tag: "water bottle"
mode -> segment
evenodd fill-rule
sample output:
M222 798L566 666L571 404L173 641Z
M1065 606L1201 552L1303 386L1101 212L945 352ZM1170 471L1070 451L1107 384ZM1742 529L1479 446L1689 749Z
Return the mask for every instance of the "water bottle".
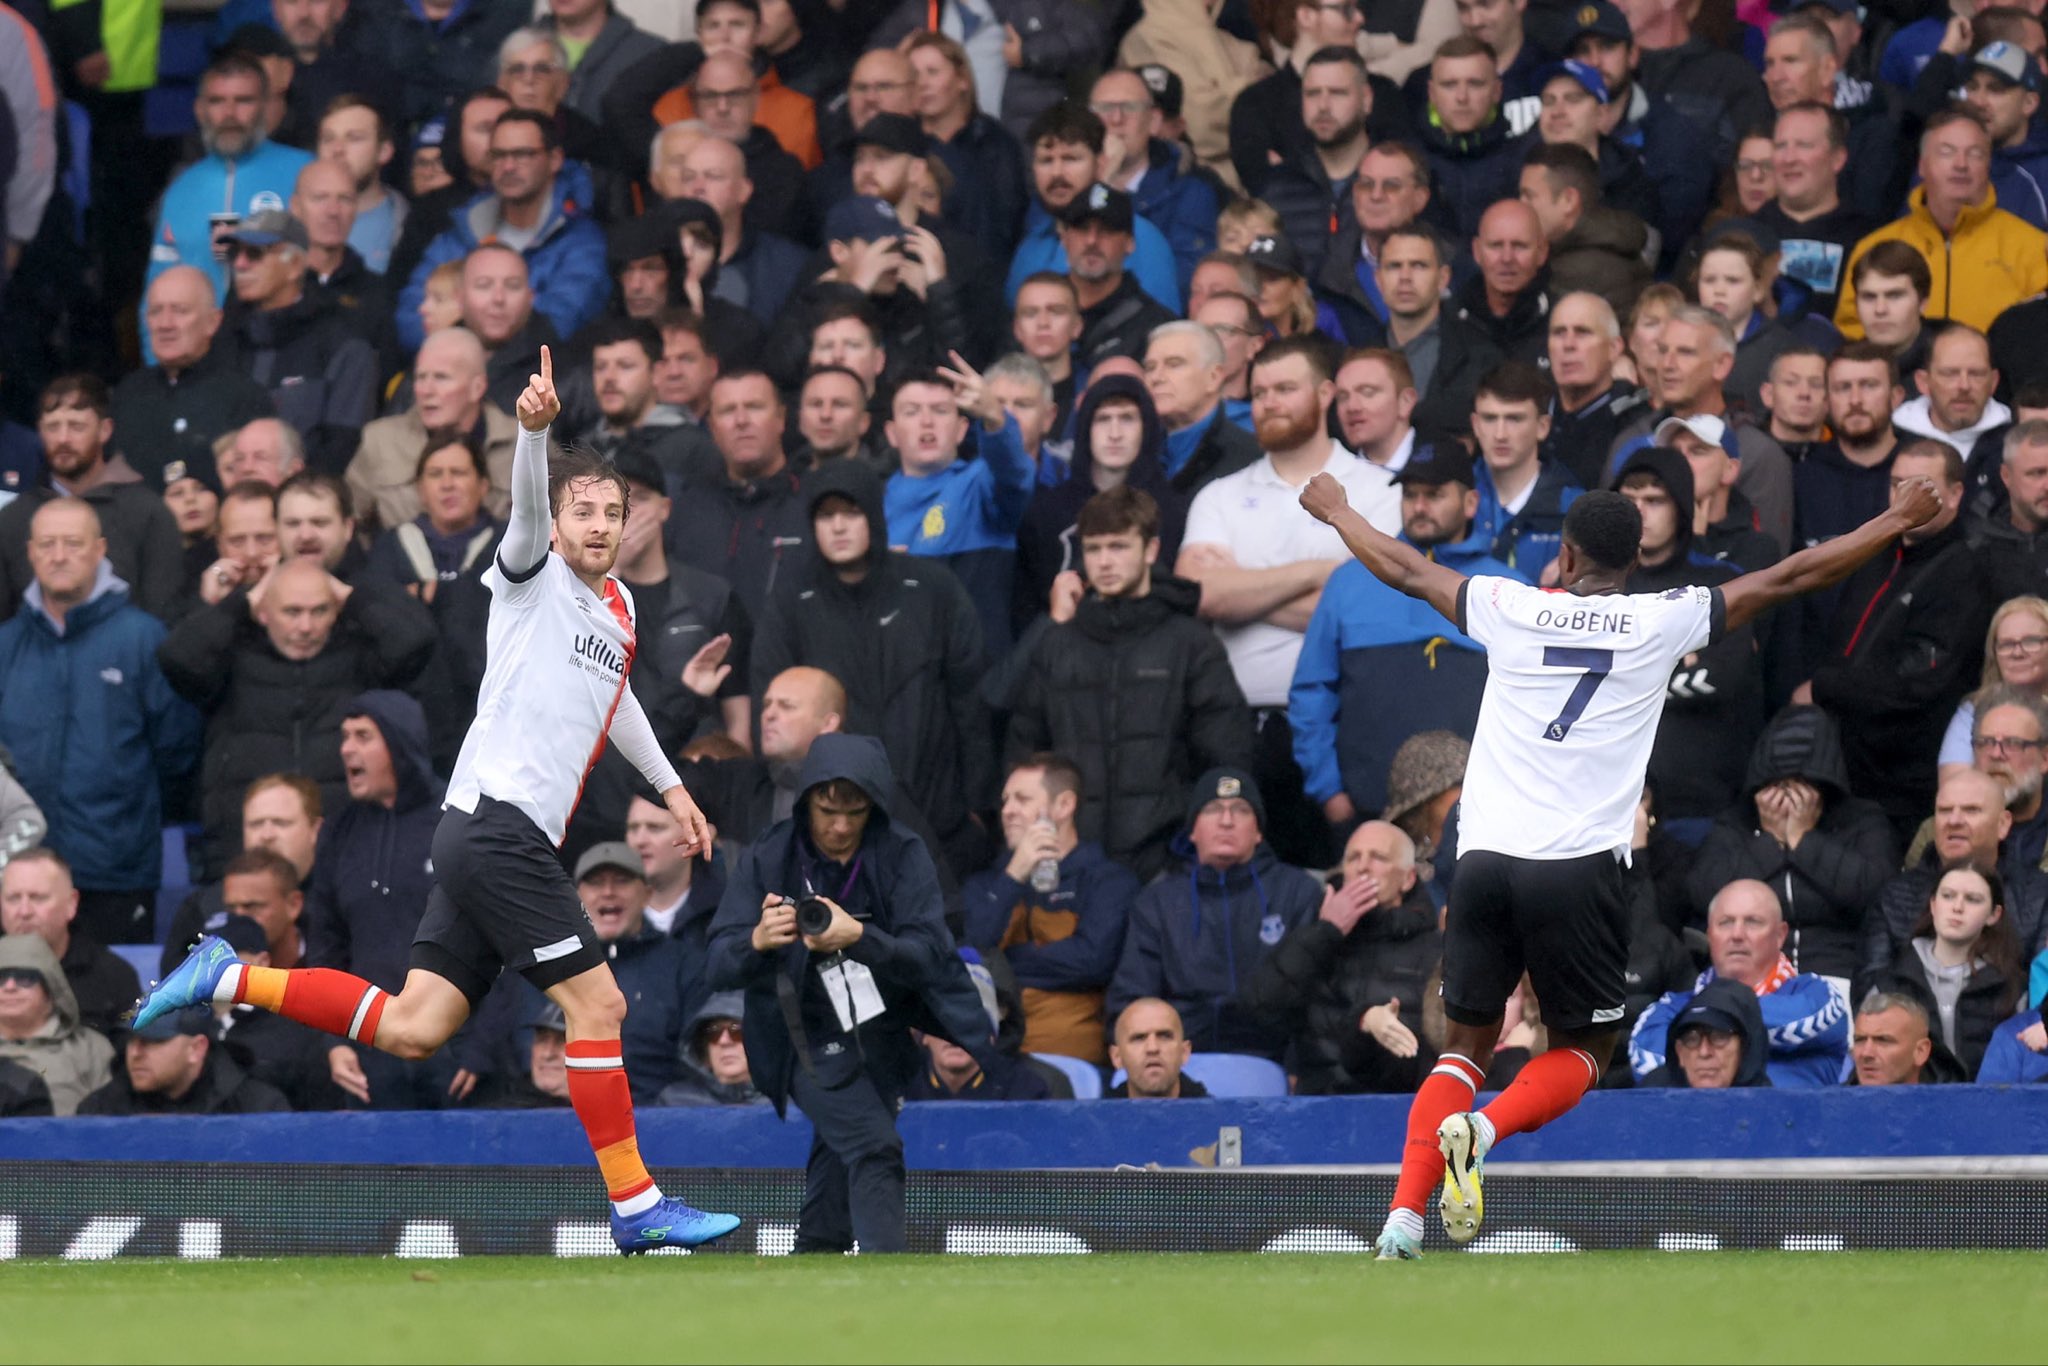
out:
M1030 886L1040 894L1048 894L1056 890L1060 882L1060 864L1058 858L1049 856L1039 860L1034 864L1030 876ZM1050 819L1041 818L1033 827L1035 831L1052 832L1057 828Z

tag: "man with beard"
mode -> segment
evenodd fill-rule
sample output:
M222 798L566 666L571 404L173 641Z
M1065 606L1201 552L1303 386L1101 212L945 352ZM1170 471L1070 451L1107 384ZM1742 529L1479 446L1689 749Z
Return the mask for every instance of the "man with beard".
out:
M1986 336L1974 328L1956 322L1936 333L1924 365L1915 378L1922 395L1901 405L1892 415L1893 424L1905 435L1933 438L1957 449L1964 458L1966 473L1966 508L1973 516L1994 512L2004 500L2004 487L1996 477L2004 432L2012 424L2012 410L1994 396L2000 381Z
M1288 718L1306 792L1339 833L1387 807L1389 767L1396 751L1411 734L1446 729L1470 739L1487 675L1484 650L1433 608L1385 586L1359 563L1350 560L1331 575L1308 626L1290 684ZM1472 459L1457 445L1423 449L1394 477L1401 490L1402 539L1433 560L1466 573L1526 578L1492 556L1486 536L1475 531L1478 497Z
M1059 237L1080 308L1083 330L1079 346L1079 364L1089 370L1114 355L1141 361L1147 339L1154 328L1175 320L1173 312L1151 296L1125 268L1134 244L1135 215L1129 194L1098 182L1070 201L1061 211Z
M1026 139L1034 195L1006 277L1005 296L1013 305L1023 281L1040 270L1068 274L1071 263L1059 228L1066 210L1094 193L1107 134L1101 119L1087 110L1059 103L1034 119ZM1129 238L1118 268L1132 275L1145 296L1170 310L1181 303L1176 263L1170 243L1155 225L1137 216L1128 195L1123 196Z
M1898 443L1891 416L1904 398L1890 351L1874 341L1847 342L1826 365L1826 420L1833 439L1815 443L1795 468L1795 546L1812 545L1850 531L1888 502L1892 457Z
M1253 772L1275 816L1266 828L1283 860L1305 866L1326 867L1334 855L1334 841L1301 787L1287 711L1290 688L1304 636L1326 582L1345 558L1339 539L1299 507L1297 490L1318 472L1330 472L1374 525L1399 526L1399 495L1386 469L1346 450L1327 434L1326 414L1335 390L1319 339L1290 338L1270 344L1253 363L1252 390L1256 434L1266 456L1255 464L1207 485L1193 501L1175 573L1201 583L1200 617L1216 623L1258 730Z
M576 438L614 461L637 433L645 433L638 444L658 462L668 479L664 488L679 488L697 472L717 461L716 448L698 424L657 399L654 378L661 351L660 334L651 322L617 318L600 324L589 336L592 345L590 367L598 420Z
M2048 852L2048 810L2044 810L2043 791L2044 750L2048 745L2048 706L2035 691L2000 685L1981 697L1972 730L1973 766L2000 782L2012 823L2004 843L2004 861L2013 867L2039 868ZM2030 942L2021 944L2027 952L2036 947Z
M1550 429L1541 446L1543 458L1561 464L1582 487L1597 487L1602 481L1608 456L1620 427L1634 419L1649 401L1640 389L1615 375L1615 363L1622 351L1620 322L1610 305L1596 294L1575 291L1556 301L1548 321L1547 355L1556 393L1550 407Z
M1353 207L1352 187L1369 144L1366 127L1373 100L1363 59L1354 47L1326 47L1313 54L1302 72L1300 115L1310 144L1268 174L1261 196L1280 216L1283 236L1301 252L1309 279L1315 278L1335 233L1348 225Z
M187 264L203 271L220 297L227 292L228 235L248 216L262 209L281 210L292 192L300 167L313 158L303 151L268 142L263 110L270 84L256 59L228 51L214 59L202 76L194 111L205 156L181 172L165 191L152 234L148 277L151 281L174 265Z
M0 617L11 617L36 579L29 556L33 515L47 502L64 497L82 498L98 516L108 565L129 588L134 605L162 619L183 590L184 554L176 523L158 495L109 447L114 434L110 397L104 383L94 376L75 373L52 381L41 394L38 427L43 449L44 477L0 509Z

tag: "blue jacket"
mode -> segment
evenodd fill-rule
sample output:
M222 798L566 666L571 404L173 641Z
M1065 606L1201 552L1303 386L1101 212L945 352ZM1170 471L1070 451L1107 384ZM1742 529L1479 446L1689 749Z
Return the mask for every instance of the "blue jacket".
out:
M1479 506L1474 523L1474 533L1486 536L1492 557L1507 564L1532 583L1560 549L1565 514L1583 491L1560 463L1544 460L1529 496L1519 513L1509 514L1502 505L1484 459L1475 461L1474 470L1478 480Z
M1147 296L1178 314L1182 305L1179 270L1173 246L1159 228L1143 216L1137 216L1134 227L1134 245L1124 264L1125 271L1135 278ZM1013 306L1022 281L1035 272L1046 271L1066 275L1070 265L1056 232L1056 223L1041 203L1034 199L1026 215L1023 232L1015 250L1005 286L1005 303Z
M226 298L229 277L225 264L212 256L210 215L233 212L245 218L263 209L285 210L292 195L299 172L313 157L300 149L266 141L234 163L218 156L206 156L179 173L164 192L152 238L147 279L151 281L171 267L182 264L195 266L208 276L221 300Z
M1046 991L1098 991L1108 984L1122 947L1128 910L1140 891L1136 875L1110 859L1098 843L1081 841L1060 863L1060 885L1044 895L1007 875L1007 852L997 866L971 876L962 886L965 943L978 949L1003 951L1021 987Z
M1995 148L1992 163L1992 181L1998 206L2038 228L2048 229L2048 129L2037 122L2029 125L2025 139L2017 148Z
M157 887L161 868L162 784L190 773L199 760L203 727L198 711L172 691L157 663L157 650L167 631L161 622L130 603L127 585L104 563L90 600L68 613L61 631L43 609L40 585L28 588L21 611L0 626L0 741L12 751L21 782L48 819L47 842L71 863L75 882L84 890L137 890Z
M1156 137L1148 143L1148 167L1133 196L1135 211L1141 220L1156 225L1169 242L1175 259L1177 282L1184 297L1200 259L1216 248L1215 226L1219 211L1218 195L1210 183L1181 162L1186 151L1177 144Z
M1849 1070L1850 1012L1846 999L1818 975L1798 973L1776 991L1758 998L1769 1040L1766 1069L1775 1088L1816 1088L1841 1084ZM1665 993L1638 1018L1628 1044L1630 1064L1639 1083L1664 1064L1668 1030L1675 1017L1717 976L1711 967L1701 974L1692 991Z
M1021 431L1014 417L1006 415L1000 432L978 431L980 458L961 459L932 475L914 476L900 470L887 479L884 502L890 545L905 546L911 555L947 556L968 550L1015 549L1017 533L1037 482L1037 470L1022 445Z
M1301 767L1308 795L1320 804L1343 790L1362 814L1376 813L1385 806L1387 773L1395 751L1408 736L1429 729L1448 729L1470 738L1488 672L1483 648L1427 604L1385 585L1359 562L1349 560L1331 574L1308 626L1291 686L1288 711L1296 763ZM1466 575L1497 575L1527 582L1530 577L1489 555L1489 539L1476 528L1465 540L1435 547L1428 557Z
M1278 1061L1289 1042L1286 1026L1248 1011L1240 997L1258 967L1291 930L1315 917L1321 904L1321 886L1303 870L1282 863L1263 842L1249 862L1221 871L1200 866L1184 833L1174 847L1183 860L1140 893L1132 909L1123 949L1105 1001L1105 1017L1112 1021L1135 999L1159 996L1175 1006L1196 1051L1254 1053Z
M2044 1013L2038 1009L2024 1012L2000 1024L1992 1036L1974 1081L1980 1084L2024 1084L2048 1081L2048 1054L2034 1052L2019 1041L2018 1035L2024 1030L2042 1023Z
M570 336L601 312L613 288L607 265L605 232L587 214L589 180L582 167L567 163L553 185L552 199L535 239L524 251L536 311L548 318L560 336ZM425 333L418 311L430 273L442 263L461 260L474 248L494 238L500 216L496 196L486 190L455 213L448 228L430 243L399 298L395 318L401 343L409 352L419 348Z

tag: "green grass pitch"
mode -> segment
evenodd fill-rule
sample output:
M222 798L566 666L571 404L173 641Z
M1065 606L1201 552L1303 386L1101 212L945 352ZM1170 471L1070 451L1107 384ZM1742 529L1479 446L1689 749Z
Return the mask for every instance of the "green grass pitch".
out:
M2048 1256L2028 1253L1620 1253L1543 1256L1475 1256L1438 1252L1419 1263L1381 1266L1359 1255L1198 1255L860 1259L644 1258L621 1262L492 1257L430 1263L379 1258L191 1263L134 1260L97 1263L14 1262L0 1268L0 1360L28 1362L771 1361L1502 1361L1963 1362L2042 1361L2048 1322Z

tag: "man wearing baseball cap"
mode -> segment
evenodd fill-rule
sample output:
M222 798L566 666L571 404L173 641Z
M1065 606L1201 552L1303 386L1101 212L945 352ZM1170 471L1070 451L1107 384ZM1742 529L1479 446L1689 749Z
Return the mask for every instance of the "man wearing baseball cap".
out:
M1176 315L1144 290L1124 266L1135 242L1135 212L1131 195L1099 180L1074 197L1060 212L1058 234L1081 310L1083 329L1078 356L1080 366L1089 369L1113 355L1142 361L1151 329L1176 320Z
M1329 578L1313 613L1294 672L1288 706L1295 758L1303 773L1305 790L1339 832L1386 806L1389 763L1408 736L1436 728L1471 734L1488 672L1483 649L1433 608L1390 590L1356 561L1346 561ZM1479 502L1472 457L1454 443L1421 447L1394 480L1401 488L1402 540L1461 573L1525 577L1492 557L1487 536L1473 532Z
M331 472L344 469L358 448L361 430L376 414L379 374L375 352L323 298L306 289L307 234L304 225L281 209L267 209L248 216L227 238L234 297L242 307L232 339L248 372L264 377L279 417L303 437L308 465Z
M1667 252L1674 254L1690 241L1711 206L1721 168L1733 157L1732 129L1717 132L1717 122L1727 107L1712 100L1687 99L1683 103L1648 87L1637 77L1642 55L1627 19L1612 0L1586 0L1568 13L1573 27L1564 56L1592 67L1603 79L1609 107L1617 112L1609 136L1639 154L1658 191L1662 207L1659 223L1664 232ZM1747 72L1746 105L1755 116L1763 117L1769 106L1754 72Z
M130 1033L125 1046L125 1069L82 1101L77 1113L89 1116L243 1114L288 1111L291 1107L279 1090L253 1076L221 1048L219 1026L210 1007L201 1005L168 1014Z
M683 1028L701 1003L704 991L702 948L687 952L684 943L654 928L645 917L650 892L644 864L628 843L609 840L589 847L575 863L577 893L600 941L606 946L615 978L628 1006L621 1039L626 1071L636 1103L647 1104L677 1076Z
M1985 118L1993 145L1992 180L1999 207L2040 228L2048 228L2048 133L2037 126L2043 72L2033 56L2015 43L1999 40L1985 44L1969 57L1962 89L1964 102Z
M1688 500L1694 506L1690 523L1694 551L1732 567L1739 573L1768 567L1785 553L1771 537L1758 529L1754 507L1737 485L1741 467L1738 443L1727 419L1700 412L1687 417L1667 416L1652 432L1652 445L1672 449L1684 456L1694 477Z

